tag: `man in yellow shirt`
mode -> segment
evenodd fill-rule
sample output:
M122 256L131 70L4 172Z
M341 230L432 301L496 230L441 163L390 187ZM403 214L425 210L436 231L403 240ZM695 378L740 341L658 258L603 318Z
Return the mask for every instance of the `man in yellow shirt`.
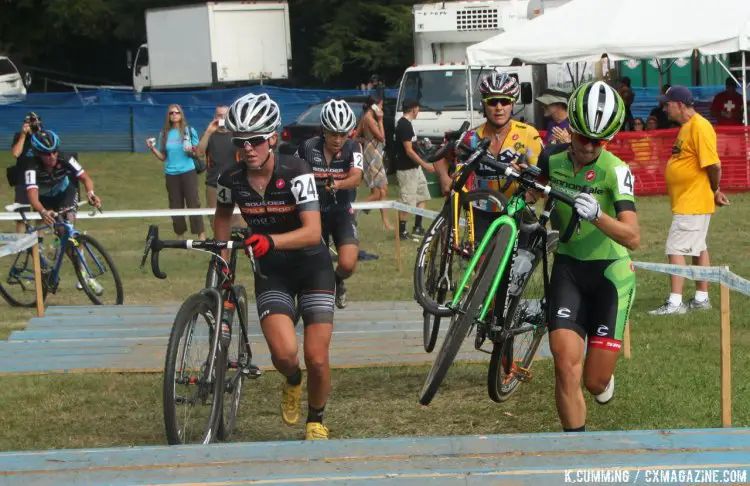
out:
M685 265L685 256L693 256L693 265L710 266L710 261L706 240L711 215L715 212L715 207L730 204L727 198L720 190L721 167L717 151L717 139L715 131L709 122L695 110L691 92L686 87L673 86L660 99L664 104L664 110L670 119L679 123L681 127L665 171L665 177L672 207L673 218L666 244L666 253L671 264ZM711 308L708 296L708 281L697 281L695 297L686 304L682 302L684 278L671 275L671 292L667 301L657 309L648 313L652 315L684 314L689 310L706 310Z

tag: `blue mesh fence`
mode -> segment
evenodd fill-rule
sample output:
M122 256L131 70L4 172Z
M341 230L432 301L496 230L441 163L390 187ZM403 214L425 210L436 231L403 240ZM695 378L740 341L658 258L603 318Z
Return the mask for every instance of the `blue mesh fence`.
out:
M280 106L283 124L291 123L310 105L334 97L355 96L368 94L357 90L308 90L283 88L268 86L256 86L249 88L179 92L151 92L138 94L128 91L106 90L84 90L77 93L29 93L24 101L11 104L0 105L0 149L10 146L13 134L18 131L24 115L31 110L38 112L43 119L45 126L58 132L62 139L66 150L83 152L90 151L147 151L144 142L147 137L157 136L164 124L167 106L172 103L180 104L185 111L188 122L201 134L210 120L216 104L229 104L238 97L249 92L267 92ZM651 110L657 106L658 88L634 88L635 100L632 111L636 117L646 118ZM723 90L723 86L691 87L697 99L700 111L705 114L709 103L715 94ZM391 89L385 91L387 97L397 97L397 90Z
M183 92L153 92L137 94L129 91L103 90L83 90L77 93L29 93L24 101L0 106L0 149L10 146L13 136L19 129L24 116L29 111L35 111L42 117L44 126L56 131L60 136L66 150L82 152L91 151L127 151L146 152L145 138L157 135L164 125L168 105L175 103L183 107L188 121L201 134L211 119L215 106L219 104L228 104L248 92L267 93L280 105L283 124L291 123L309 106L334 97L364 96L369 93L356 90L303 90L264 86L256 86L248 88ZM385 96L396 97L397 91L389 88Z

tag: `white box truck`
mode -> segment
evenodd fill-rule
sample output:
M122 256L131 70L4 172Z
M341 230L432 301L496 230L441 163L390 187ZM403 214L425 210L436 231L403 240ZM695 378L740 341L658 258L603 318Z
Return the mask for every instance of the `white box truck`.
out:
M145 12L147 43L140 46L131 67L134 91L233 86L288 78L291 64L291 42L288 5L286 1L236 1L232 2L210 2L189 6L149 9Z
M465 0L413 5L415 65L406 69L400 83L396 115L396 122L403 114L401 109L404 99L417 99L422 106L419 117L413 123L417 136L439 141L447 130L457 130L464 120L473 120L476 127L483 119L478 111L469 112L469 71L474 110L479 109L481 100L476 88L480 76L488 73L492 66L472 66L470 72L466 64L466 48L531 20L549 10L564 4L571 0ZM542 122L541 109L532 101L544 87L556 87L570 91L572 83L567 81L567 65L522 65L501 67L501 70L517 77L522 87L522 98L516 106L514 118L536 126ZM593 74L593 63L585 68ZM572 65L572 72L576 73L576 66Z

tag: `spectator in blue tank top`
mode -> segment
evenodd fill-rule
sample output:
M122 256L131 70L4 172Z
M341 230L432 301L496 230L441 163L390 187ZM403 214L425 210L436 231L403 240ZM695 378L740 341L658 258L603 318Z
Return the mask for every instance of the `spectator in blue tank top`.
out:
M172 104L168 108L164 126L157 140L150 139L146 141L146 145L158 159L164 162L164 169L170 209L200 208L200 201L198 193L198 177L194 160L199 140L197 132L189 126L180 105ZM199 241L205 239L205 231L202 216L190 216L190 225L191 233L198 236ZM187 228L184 216L172 216L173 227L178 238L183 239Z

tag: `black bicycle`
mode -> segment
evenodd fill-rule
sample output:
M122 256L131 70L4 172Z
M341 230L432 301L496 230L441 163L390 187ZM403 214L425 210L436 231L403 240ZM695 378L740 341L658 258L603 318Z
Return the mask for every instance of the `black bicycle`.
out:
M248 334L248 301L246 289L241 285L232 283L237 261L237 251L245 248L245 230L233 230L231 241L204 240L160 241L157 225L149 228L141 269L151 251L151 271L159 280L168 278L159 268L159 252L166 248L204 251L212 254L207 275L207 286L186 299L178 311L171 330L165 362L163 389L163 411L168 444L210 443L217 439L226 441L234 431L245 378L256 378L261 375L260 369L252 363L252 352ZM250 250L249 254L254 273L261 278L267 278L260 272ZM228 262L221 257L220 252L226 249L231 250ZM197 426L192 428L189 423L195 414ZM192 347L198 348L194 359L190 359ZM200 344L208 344L207 348L200 350ZM240 333L233 332L239 326Z

